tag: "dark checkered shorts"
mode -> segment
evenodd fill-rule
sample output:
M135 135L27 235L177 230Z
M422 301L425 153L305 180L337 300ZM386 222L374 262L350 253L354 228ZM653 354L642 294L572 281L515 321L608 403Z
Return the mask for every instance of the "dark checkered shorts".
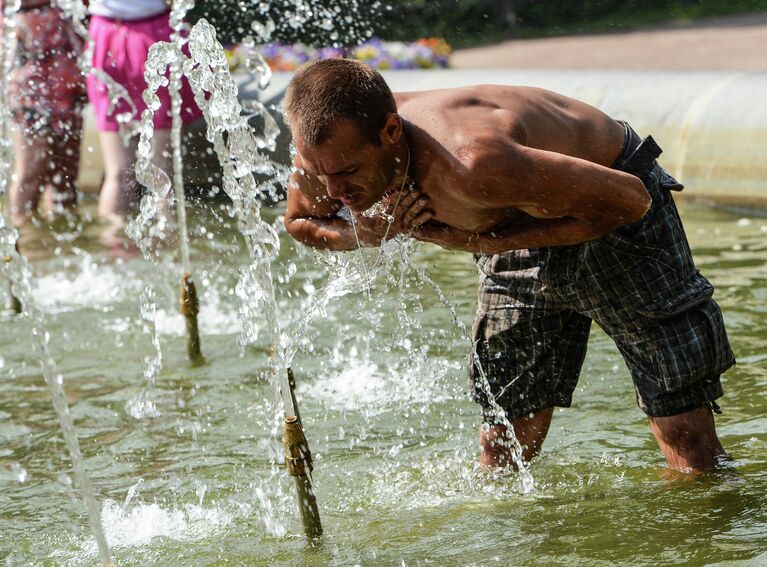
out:
M677 415L714 401L723 394L720 375L735 363L718 304L712 299L713 287L694 267L691 251L670 191L683 188L654 161L661 151L651 136L643 141L627 124L623 151L613 167L639 176L652 196L652 208L640 221L623 227L600 239L571 246L519 250L496 255L475 256L480 270L479 305L474 327L475 350L470 358L469 372L475 400L481 404L486 420L494 417L493 400L513 419L553 406L570 407L585 354L592 319L615 341L633 377L638 406L650 416Z

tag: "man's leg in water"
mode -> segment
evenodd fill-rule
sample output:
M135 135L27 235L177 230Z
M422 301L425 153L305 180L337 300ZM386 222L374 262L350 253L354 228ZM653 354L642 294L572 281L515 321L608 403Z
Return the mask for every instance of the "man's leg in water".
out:
M713 470L721 458L727 455L716 434L712 410L707 405L675 416L648 418L653 433L670 469L688 473L699 473ZM516 437L523 449L523 461L528 462L538 454L549 429L553 413L553 408L548 408L535 413L532 417L524 417L511 421ZM507 429L504 425L482 426L480 430L480 465L494 467L515 466L512 457L512 447L507 435Z
M698 473L713 470L716 466L720 458L726 454L716 434L713 413L708 404L694 410L677 415L665 417L649 417L649 422L653 433L670 468L679 471L687 473Z
M518 418L511 421L514 433L523 450L522 457L524 462L528 462L539 453L549 429L553 414L554 407L550 407L536 412L531 416ZM480 464L489 467L516 467L512 456L513 448L506 426L501 424L484 425L480 429Z
M696 297L695 290L700 288L705 293L710 293L710 285L692 288L681 297L682 311L669 314L655 314L651 318L640 312L632 313L616 309L615 316L594 317L616 343L632 375L640 408L646 413L653 433L670 469L688 473L695 473L715 469L718 459L726 454L717 436L711 406L723 393L720 375L735 362L727 337L720 308L712 299Z
M475 350L469 370L474 399L483 407L483 425L480 429L480 464L488 466L514 466L512 459L513 446L506 428L494 416L499 405L509 417L516 438L522 447L522 459L528 461L538 454L549 429L554 406L569 408L585 356L591 320L571 310L551 305L539 309L518 308L493 310L489 317L480 312L474 327ZM502 300L502 295L496 288L492 291Z

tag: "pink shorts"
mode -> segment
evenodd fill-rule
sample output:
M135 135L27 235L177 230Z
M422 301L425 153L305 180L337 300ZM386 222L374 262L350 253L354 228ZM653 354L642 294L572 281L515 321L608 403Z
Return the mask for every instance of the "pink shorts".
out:
M99 16L92 16L89 27L89 34L94 39L93 68L102 70L124 87L137 110L137 114L131 118L139 121L142 112L146 107L142 96L147 84L144 79L144 68L150 46L159 41L169 41L172 30L169 24L169 12L139 20L115 20ZM97 120L97 126L100 131L118 131L116 115L132 111L130 105L121 97L110 113L109 93L104 82L92 73L87 78L87 92ZM185 125L203 116L194 100L193 94L187 80L183 77L181 92L182 99L181 118ZM158 129L171 129L170 96L167 87L161 87L157 93L162 105L154 114L154 127Z

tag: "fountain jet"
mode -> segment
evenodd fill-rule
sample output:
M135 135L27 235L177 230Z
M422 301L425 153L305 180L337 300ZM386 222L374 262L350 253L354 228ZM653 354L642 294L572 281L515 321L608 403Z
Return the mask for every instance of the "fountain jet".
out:
M204 363L204 358L201 351L198 324L199 303L191 272L185 198L183 183L183 169L181 150L181 80L183 72L181 57L170 64L170 83L171 111L172 121L171 138L173 165L173 182L176 200L176 212L180 235L180 243L182 262L184 273L181 280L179 308L185 319L187 335L187 351L189 359L194 365ZM180 56L185 42L182 32L184 18L188 10L194 6L194 0L174 0L170 18L170 24L174 31L171 39L176 46Z
M260 317L265 317L273 349L270 364L285 412L285 443L288 471L296 480L300 511L307 537L315 540L322 532L319 513L311 481L311 456L297 409L286 347L282 342L277 318L275 293L270 260L279 253L280 241L273 227L260 218L260 200L266 194L275 194L273 185L257 183L254 172L274 180L279 169L262 155L259 149L272 147L277 133L265 127L264 137L257 136L242 115L242 107L237 98L238 90L230 74L227 59L212 27L203 18L191 29L189 43L191 58L184 66L197 102L206 119L207 137L212 143L223 169L223 186L233 203L240 231L244 237L252 263L242 269L239 287L244 302L241 313L248 340L257 337Z

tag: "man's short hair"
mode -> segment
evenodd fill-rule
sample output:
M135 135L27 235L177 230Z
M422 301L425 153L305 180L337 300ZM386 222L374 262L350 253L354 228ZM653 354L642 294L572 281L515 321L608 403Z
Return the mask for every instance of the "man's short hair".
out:
M356 125L364 139L371 143L380 144L379 134L389 114L396 112L396 105L392 92L381 75L375 69L358 61L346 59L327 59L305 65L296 72L287 89L284 101L284 107L289 119L306 143L318 146L328 139L339 120L346 119Z

